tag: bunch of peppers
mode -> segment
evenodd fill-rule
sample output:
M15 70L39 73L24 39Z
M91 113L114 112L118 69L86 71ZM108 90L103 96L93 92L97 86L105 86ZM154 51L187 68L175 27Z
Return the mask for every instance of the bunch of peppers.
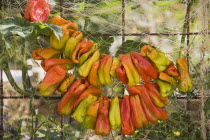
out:
M79 122L83 123L85 128L95 130L96 135L108 136L111 130L115 130L120 129L123 135L133 135L135 132L135 128L138 129L148 125L149 123L156 124L160 120L166 120L168 116L163 108L165 106L169 103L169 97L177 87L182 92L187 92L192 90L192 83L189 74L187 62L185 58L177 59L176 65L162 52L153 48L149 45L146 45L141 48L140 53L136 52L132 52L129 54L122 54L117 57L113 57L106 54L100 54L98 47L94 42L83 37L83 35L71 21L63 19L59 16L55 16L49 23L62 27L63 32L63 36L61 40L57 39L53 32L50 37L50 43L53 48L39 48L32 51L32 57L36 60L41 60L41 66L47 72L39 87L39 90L42 95L47 97L58 91L63 95L61 100L58 105L58 113L62 115L71 116ZM113 82L114 78L118 79L124 84L129 94L120 99L116 96L111 99L103 96L101 85L109 85ZM77 78L74 74L69 74L67 71L78 65L78 72L81 77ZM64 54L64 58L61 58L61 54ZM145 84L140 85L141 80Z

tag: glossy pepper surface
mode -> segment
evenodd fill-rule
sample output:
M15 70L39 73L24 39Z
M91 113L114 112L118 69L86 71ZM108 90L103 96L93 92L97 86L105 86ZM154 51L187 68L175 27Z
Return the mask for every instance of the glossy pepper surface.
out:
M172 88L176 88L177 86L177 80L167 74L163 72L160 72L159 75L159 79L160 79L169 83L174 87Z
M59 59L53 58L49 58L51 59L46 59L41 62L41 65L44 70L47 71L52 67L56 65L62 65L63 66L68 70L72 69L74 66L73 67L73 62L71 60L63 58L64 59L59 58L61 59L57 58Z
M123 66L121 62L118 67L116 69L116 74L118 78L119 78L122 83L127 84L128 82L128 80L124 66Z
M87 108L85 118L83 123L84 127L84 128L89 129L95 129L96 121L98 112L99 104L100 106L100 101L97 101L93 103Z
M116 69L120 64L120 60L118 58L114 57L113 58L113 59L110 71L110 75L114 78L118 77L117 76L116 73Z
M50 4L48 4L47 0L30 0L27 4L25 9L24 14L25 19L30 21L32 22L36 22L38 21L42 22L46 22L50 14L50 12L52 8Z
M55 65L57 66L54 66L48 70L48 71L45 76L39 87L40 92L42 95L47 97L51 95L55 92L59 85L64 79L66 75L67 71L68 70L64 67L60 65Z
M38 60L42 60L52 58L59 58L62 52L53 48L39 48L37 49L32 51L32 55L33 59Z
M109 115L109 120L111 127L112 130L115 130L121 127L121 123L120 110L120 105L119 100L117 96L116 96L111 100L110 104Z
M131 135L135 134L135 132L133 124L131 118L131 110L129 96L127 95L125 95L123 99L120 102L120 110L122 125L121 130L121 134L124 135Z
M192 83L189 73L188 66L186 58L182 57L184 58L180 58L176 60L177 65L179 73L180 73L180 80L178 86L179 91L183 92L187 92L192 90Z
M79 63L81 65L93 54L97 49L98 51L98 47L95 43L87 52L81 55Z
M92 66L89 73L88 78L88 82L93 86L100 86L101 84L99 80L98 71L98 69L100 65L100 61L99 60L95 62Z
M110 129L109 116L109 101L110 103L109 99L104 99L106 100L100 101L100 103L98 111L98 115L95 128L95 134L98 135L105 136L109 135L111 128Z
M72 85L75 80L76 76L74 75L69 75L69 76L65 78L61 84L59 86L58 91L62 93L63 95L66 91L67 93L68 88Z
M74 82L63 97L62 98L58 105L58 113L62 115L67 115L67 116L71 115L73 110L73 106L76 101L79 97L82 92L89 86L89 84L86 79L87 78L80 78Z
M85 117L86 111L89 106L90 105L97 100L97 97L91 94L87 95L87 97L83 99L77 107L72 115L73 118L79 122L83 123L82 122L84 121Z
M156 79L156 83L158 84L160 91L161 96L163 97L167 97L171 95L172 95L173 91L173 86L169 83L165 81L158 79Z

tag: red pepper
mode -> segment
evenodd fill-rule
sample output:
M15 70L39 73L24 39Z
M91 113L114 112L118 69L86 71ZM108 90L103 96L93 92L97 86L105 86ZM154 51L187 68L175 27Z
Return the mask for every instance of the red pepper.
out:
M129 83L128 82L128 80L124 66L123 66L121 62L120 65L116 68L116 72L117 76L120 80L122 82L125 84Z
M62 52L62 51L54 49L55 48L39 48L37 49L32 51L32 55L33 59L38 60L42 60L52 58L59 58Z
M131 135L135 134L134 126L133 125L131 118L131 109L130 105L129 96L127 95L125 95L123 99L120 102L120 109L121 119L122 123L121 134L126 135Z
M47 3L47 0L31 0L27 3L24 14L25 18L26 19L32 22L40 21L41 22L46 22L50 13L50 12L52 9L51 5Z
M95 134L98 135L105 136L109 135L111 128L110 129L109 116L109 101L110 103L109 99L104 99L106 100L100 101L100 104L98 110L98 115L95 128Z

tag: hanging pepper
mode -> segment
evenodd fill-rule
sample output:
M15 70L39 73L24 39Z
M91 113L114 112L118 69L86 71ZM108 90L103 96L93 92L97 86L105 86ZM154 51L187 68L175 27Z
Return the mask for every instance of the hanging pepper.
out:
M79 63L81 65L93 54L97 49L98 51L98 47L95 43L91 48L92 49L90 49L85 53L81 55Z
M98 112L99 104L100 106L100 101L97 101L93 103L87 108L85 118L83 124L84 124L84 128L89 129L95 129L96 121Z
M75 26L76 25L69 20L66 20L63 18L59 16L55 16L54 19L53 17L49 23L50 24L61 26L67 26L67 30L68 29L78 30L79 29Z
M58 89L58 91L62 93L63 95L73 83L75 80L76 76L74 75L69 75L68 77L64 79L62 83L60 85Z
M87 77L93 64L99 59L100 55L100 53L98 49L97 51L95 51L93 55L79 67L78 71L81 76L83 77Z
M39 90L42 95L47 97L51 95L55 92L59 85L64 79L66 75L67 71L68 70L64 67L60 65L55 65L57 66L54 66L48 70L44 78L39 87Z
M140 53L135 52L131 52L131 57L134 64L139 73L144 81L144 82L148 82L152 79L157 79L158 77L158 73L157 71L150 62L139 54Z
M126 73L128 80L128 86L132 86L140 83L140 76L136 68L135 68L131 59L131 56L129 55L121 55L123 54L119 55L119 56L121 60L121 62L126 72Z
M51 58L50 59L46 59L41 62L41 65L44 70L47 71L52 67L56 65L61 65L65 67L66 67L67 70L69 70L73 68L73 62L72 61L68 59L64 59L58 58L59 59Z
M100 65L100 61L99 60L95 62L92 66L90 71L88 75L88 82L93 86L100 86L101 84L99 80L98 71L98 69Z
M74 82L63 97L62 98L58 105L58 113L62 115L67 115L67 116L71 115L71 114L73 110L73 106L76 101L79 97L82 92L89 86L89 84L85 78L80 78Z
M119 79L122 83L127 84L128 82L128 80L124 66L123 66L121 62L118 67L116 69L116 74Z
M167 82L171 84L174 89L177 87L177 81L172 77L163 72L160 72L159 75L159 79L160 79Z
M171 62L171 63L164 72L169 75L172 76L176 79L178 79L179 75L179 73L173 62Z
M110 75L114 78L118 77L117 76L116 72L116 68L120 65L120 60L118 58L114 57L113 56L113 60L110 71Z
M149 122L148 121L144 112L144 110L142 106L142 102L140 100L139 96L137 95L133 96L130 96L130 100L131 112L131 119L133 124L135 128L139 129L143 127L143 126L147 126Z
M85 117L86 111L89 106L90 105L97 100L97 97L91 94L88 94L86 98L83 99L77 107L72 115L72 117L76 120L81 123L84 121Z
M59 58L62 52L53 48L39 48L37 49L32 51L32 55L33 59L38 60L42 60L52 58Z
M115 130L121 127L121 122L120 111L120 107L119 100L117 96L115 96L111 101L110 105L109 114L109 120L111 127L112 130Z
M131 110L129 96L127 95L125 95L123 99L120 102L120 112L122 124L121 130L121 134L124 135L131 135L135 134L135 132L133 124L131 118Z
M98 111L98 116L96 121L95 132L96 135L106 136L109 135L111 128L110 130L109 115L109 101L110 103L109 99L104 99L106 100L100 101L100 103Z
M183 92L187 92L192 90L192 83L189 73L188 66L186 58L182 57L184 58L180 58L176 60L177 65L179 73L180 73L180 80L178 86L179 91Z
M51 5L49 4L48 4L47 0L31 0L27 3L24 13L25 19L31 21L31 22L35 22L39 21L44 23L45 22L46 22L50 14L50 12L52 9Z
M173 91L173 86L169 83L165 81L158 79L155 80L159 87L161 96L163 97L167 97L171 95L172 95Z
M74 32L68 40L67 40L64 52L65 57L71 59L72 59L72 55L75 49L77 44L79 43L83 36L82 32L78 31L77 31L75 32Z
M95 96L100 96L102 91L103 90L99 87L91 87L87 89L86 89L79 97L74 104L73 109L74 110L83 99L90 94L94 95Z

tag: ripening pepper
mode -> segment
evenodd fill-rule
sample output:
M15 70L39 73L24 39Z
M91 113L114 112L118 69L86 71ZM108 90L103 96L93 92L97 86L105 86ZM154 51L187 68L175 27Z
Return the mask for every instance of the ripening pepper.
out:
M71 36L71 38L70 36L66 43L65 49L64 50L64 54L66 58L72 59L72 55L78 43L79 43L83 36L82 32L78 31L74 32Z
M99 104L100 106L100 101L97 101L93 103L87 108L85 118L83 123L84 127L84 128L89 129L95 129L96 121L98 112Z
M149 95L152 101L155 105L159 107L163 107L169 103L168 98L165 98L161 96L155 84L156 83L152 83L148 82L144 84L146 85L145 86L147 90L147 92Z
M136 95L136 94L140 96L138 97L142 98L140 99L144 101L146 109L148 109L152 115L153 114L157 119L164 120L166 120L168 118L167 115L162 108L155 106L152 101L145 86L143 85L136 85L134 86L128 87L128 90L131 95ZM150 120L149 117L148 120Z
M98 51L98 47L95 43L87 52L81 55L79 63L81 65L93 54L97 49Z
M87 77L93 64L99 59L100 55L100 54L99 50L96 50L91 57L87 60L80 66L78 70L79 74L83 77Z
M114 57L113 58L113 59L110 71L110 75L114 78L118 77L117 76L116 73L116 69L120 64L120 60L118 58Z
M166 70L166 69L171 63L171 61L166 57L164 53L159 51L155 49L151 51L152 52L148 54L147 57L149 57L149 58L153 63L157 69L159 71L157 72L161 72L165 70Z
M146 58L142 57L139 53L135 52L131 52L131 57L134 64L140 75L144 81L144 82L148 82L152 79L157 79L158 77L158 73L156 69L154 67Z
M159 75L159 79L160 79L169 83L174 87L172 88L176 88L177 86L177 81L172 77L163 72L160 72Z
M143 57L147 57L148 54L151 53L152 50L155 50L149 45L145 45L141 48L140 53Z
M122 135L131 135L135 134L135 132L133 124L131 118L131 110L129 96L127 95L125 95L123 99L120 102L120 114L122 123L121 132Z
M56 65L61 65L65 67L66 67L67 70L69 70L73 68L73 62L71 60L63 58L64 59L59 58L55 59L57 58L49 58L51 59L46 59L41 62L41 65L44 70L47 71L52 67Z
M72 117L76 120L81 123L84 121L85 117L86 111L89 106L90 105L98 99L97 97L91 94L88 94L86 98L83 99L77 107L72 115Z
M99 60L95 62L92 66L90 71L88 75L88 82L93 86L100 86L101 84L99 80L98 73L98 69L100 65L100 61Z
M78 30L78 28L76 27L74 23L73 23L69 20L65 20L65 19L59 16L56 16L50 20L49 24L51 24L59 26L64 26L68 25L67 28L69 29Z
M63 81L59 86L58 91L62 93L63 95L66 91L67 93L68 88L72 85L75 80L76 76L74 75L69 75L68 77L63 80Z
M121 122L120 111L120 107L119 100L117 96L116 96L111 100L110 104L109 115L109 120L111 127L112 130L115 130L121 127Z
M69 35L71 34L71 30L67 29L68 26L61 26L63 34L62 38L61 39L60 41L54 33L53 32L50 36L50 45L54 48L59 50L63 50L65 46L68 39L69 39Z
M47 0L30 0L27 4L25 9L24 14L25 19L31 21L31 22L35 22L39 21L45 23L47 20L50 14L50 12L52 9L52 8L50 4L48 4Z
M131 61L131 56L129 55L121 55L123 54L119 55L119 56L121 60L122 65L123 65L126 72L126 73L128 80L128 86L132 86L140 83L140 76L137 70L133 64L132 59Z
M127 84L128 82L128 80L124 66L122 65L122 61L116 69L116 74L119 79L122 83Z
M180 58L176 60L178 70L180 74L180 80L178 86L179 91L183 92L187 92L192 90L192 83L189 73L188 66L186 58L182 57L184 58Z
M58 113L62 115L67 115L67 116L71 115L71 114L73 110L73 106L76 101L79 97L82 92L89 86L89 84L86 79L87 78L80 78L74 82L63 97L62 98L58 105Z
M173 91L173 86L169 83L165 81L158 79L156 79L156 83L158 84L160 91L161 96L163 97L167 97L171 95L172 95Z
M67 71L68 70L64 67L60 65L55 65L57 66L54 66L48 70L44 78L39 87L39 90L42 95L47 97L53 94L56 90L60 84L64 79L66 75Z
M32 55L33 59L38 60L42 60L52 58L59 58L62 52L62 51L57 50L53 48L39 48L37 49L32 51Z
M100 96L102 91L103 90L99 87L91 87L87 89L86 89L79 97L74 104L73 109L74 110L83 99L90 94L94 95L95 96Z
M95 134L98 135L105 136L109 135L111 128L110 130L109 115L109 101L110 103L109 99L105 99L101 101L100 100L100 104L99 106L97 120L96 119Z
M147 126L149 122L148 121L144 112L144 110L142 106L142 103L138 95L134 95L136 96L130 96L130 100L131 114L131 119L133 124L135 128L139 129L143 127L143 126Z
M79 63L80 61L80 56L90 50L93 45L94 45L93 41L89 40L88 40L85 38L83 38L81 42L77 45L72 55L72 59L74 63Z
M171 63L164 72L169 75L172 76L176 79L178 79L179 75L179 73L173 62L171 62Z
M106 54L102 54L101 56L102 58L100 60L100 64L98 70L98 74L99 80L101 84L106 84L106 82L104 76L104 66L108 57L110 56Z

